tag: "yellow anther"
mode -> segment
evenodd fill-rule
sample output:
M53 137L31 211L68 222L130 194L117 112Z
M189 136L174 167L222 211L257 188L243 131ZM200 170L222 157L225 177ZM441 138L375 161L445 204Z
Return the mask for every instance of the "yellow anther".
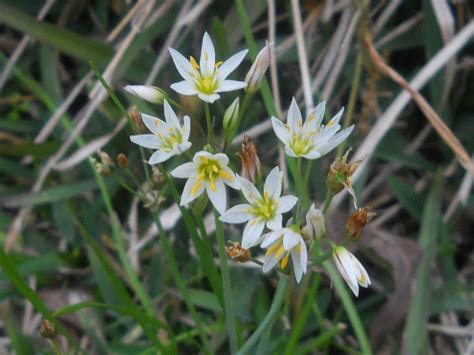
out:
M204 56L206 62L207 60L208 62L209 58L208 52L204 52Z
M325 126L330 127L331 127L335 125L335 121L331 121Z
M226 180L234 181L234 177L228 172L222 169L220 172L220 177Z
M312 121L317 117L313 114L312 114L307 117L307 121Z
M282 269L285 269L287 265L289 257L288 253L285 257L282 258L284 259L282 259L280 264Z
M201 180L198 180L193 187L191 191L191 195L196 195L201 188L203 184Z
M194 57L191 56L190 59L190 61L194 69L197 70L200 68L198 63L197 62L194 58Z
M219 61L215 64L215 68L218 69L223 63L223 61Z
M216 186L215 181L211 181L210 183L210 187L212 191L216 192L217 191L217 187Z

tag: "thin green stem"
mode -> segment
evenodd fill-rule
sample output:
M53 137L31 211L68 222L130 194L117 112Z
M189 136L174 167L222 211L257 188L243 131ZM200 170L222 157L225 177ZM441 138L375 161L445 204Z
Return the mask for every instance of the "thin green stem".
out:
M327 193L325 199L323 208L322 212L325 216L326 215L330 207L332 200L334 196L334 195L328 192Z
M276 318L277 313L279 312L285 298L286 292L288 286L288 282L287 278L280 276L279 283L274 295L274 297L269 311L263 320L255 331L247 340L237 353L237 355L243 355L250 352L252 347L259 339L265 330L273 323Z
M299 219L303 209L304 201L303 183L302 172L302 159L303 158L300 157L296 158L296 174L294 178L295 178L295 188L298 199L297 209L295 222L298 224L300 223Z
M233 305L231 285L227 254L225 250L225 240L222 223L219 219L217 211L214 211L215 222L216 226L216 235L218 243L218 250L221 267L221 272L224 295L225 310L226 322L231 354L235 354L237 351L237 332L235 315Z
M361 320L354 303L352 298L347 289L341 277L330 260L326 260L323 264L324 267L328 273L333 283L335 288L339 295L348 317L353 328L357 338L360 344L363 355L372 355L372 350L368 338Z
M359 91L360 86L362 69L363 65L363 59L360 51L357 56L356 64L355 69L347 110L343 123L343 128L347 127L352 123L357 99ZM338 146L336 156L338 157L342 156L346 146L348 140L345 140Z
M210 346L209 341L204 331L202 323L200 317L197 312L192 301L184 280L179 270L177 261L172 249L171 245L166 235L160 219L158 215L154 214L153 216L159 231L159 234L162 245L168 260L169 266L176 282L183 296L184 301L186 305L190 312L191 316L195 322L198 329L201 340L205 348L207 353L211 354L212 350Z
M212 146L214 146L214 137L213 132L212 119L210 111L209 103L206 102L205 105L205 109L207 128L207 143Z
M61 355L62 353L62 351L59 343L57 339L51 339L51 340L53 347L55 355Z

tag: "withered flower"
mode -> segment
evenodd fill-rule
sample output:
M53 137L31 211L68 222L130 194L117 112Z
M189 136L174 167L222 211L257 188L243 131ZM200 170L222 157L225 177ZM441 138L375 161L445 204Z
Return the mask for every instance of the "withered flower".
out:
M352 176L358 167L362 162L365 159L363 158L359 160L354 163L348 163L347 160L350 149L342 157L338 157L331 165L327 176L326 185L329 192L333 195L337 194L346 188L353 198L355 208L357 208L357 200L352 185Z
M91 161L94 165L97 172L105 176L114 173L115 169L115 164L111 157L105 152L103 151L98 151L99 159L100 157L100 162L96 159L92 157Z
M376 215L376 213L370 210L369 207L365 206L356 210L356 211L352 213L346 224L345 230L346 238L348 239L355 240L359 239L364 228Z
M232 260L240 262L246 262L250 260L251 258L251 254L250 250L246 249L245 249L241 246L239 242L237 242L229 241L230 246L225 248L227 254Z
M253 140L249 136L245 135L244 140L241 151L239 155L241 159L241 164L242 166L240 175L254 183L255 183L256 178L261 172L261 166L259 158L257 154L257 149L255 144Z
M127 156L123 153L119 153L117 157L117 163L120 168L126 168L128 165L128 160Z
M42 319L39 330L42 337L49 339L55 339L57 335L57 331L55 325L50 321L46 319Z
M143 123L141 114L137 107L135 106L134 106L129 110L129 114L133 121L135 125L139 130L140 132L145 130L145 127Z

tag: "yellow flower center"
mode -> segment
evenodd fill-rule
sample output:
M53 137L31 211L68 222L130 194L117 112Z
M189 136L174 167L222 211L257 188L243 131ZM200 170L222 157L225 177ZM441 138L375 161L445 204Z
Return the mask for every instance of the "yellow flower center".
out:
M275 217L278 206L278 202L267 193L264 193L263 198L259 199L257 203L252 206L248 211L263 220L269 220Z
M202 93L207 94L213 94L217 90L218 86L218 68L224 63L221 61L215 63L214 70L210 75L202 75L200 71L199 72L200 67L196 60L191 55L190 60L195 73L190 74L194 77L196 89ZM206 57L209 54L205 53Z
M212 190L215 191L217 190L216 185L216 180L221 179L232 181L234 180L234 176L233 176L223 168L220 162L216 159L205 157L200 157L200 163L198 167L198 174L196 183L192 189L191 194L194 195L199 191L203 184L203 182L207 182Z
M295 155L300 156L307 154L311 151L312 147L312 143L308 136L301 135L300 133L294 133L292 138L289 143L291 149L294 151Z
M183 142L183 138L181 132L175 128L169 128L169 132L165 135L163 135L163 133L159 134L159 135L162 140L162 145L161 149L165 151L172 151L176 145L182 144Z

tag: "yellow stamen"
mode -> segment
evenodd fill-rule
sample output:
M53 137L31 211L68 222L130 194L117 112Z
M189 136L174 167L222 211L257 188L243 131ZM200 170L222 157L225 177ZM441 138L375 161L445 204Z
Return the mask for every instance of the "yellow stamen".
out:
M219 69L218 68L223 64L223 61L219 61L215 64L215 68Z
M228 172L222 169L220 173L220 177L224 179L232 181L234 180L234 176L233 176Z
M197 70L200 68L198 63L197 62L194 58L194 57L191 56L190 59L190 61L194 69Z
M307 117L307 121L312 121L317 117L313 114L312 114Z
M191 195L196 195L201 188L203 184L201 180L198 180L193 187L191 191Z
M331 127L335 125L335 121L331 121L325 126L330 127Z
M211 181L213 182L210 182L210 187L212 191L216 192L217 190L216 186L215 181Z
M282 269L285 269L287 265L289 257L289 254L287 254L281 261L280 265Z

